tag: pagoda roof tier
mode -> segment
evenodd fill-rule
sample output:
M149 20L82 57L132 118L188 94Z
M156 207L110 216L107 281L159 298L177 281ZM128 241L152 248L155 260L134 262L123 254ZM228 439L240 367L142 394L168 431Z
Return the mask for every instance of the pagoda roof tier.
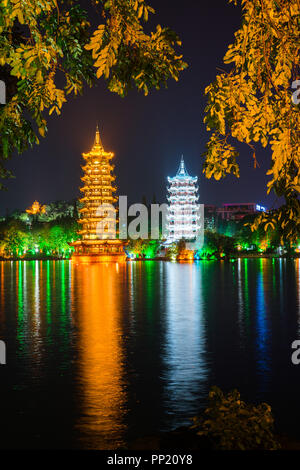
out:
M114 218L110 218L103 216L105 215L100 215L98 216L94 214L92 217L88 217L82 218L78 220L78 223L83 224L98 223L99 221L104 220L108 222L110 221L114 221L116 219Z
M92 185L85 184L81 189L80 187L80 191L84 191L88 190L92 191L105 189L108 190L115 192L118 189L114 186L109 186L105 185L105 186L100 184L94 185L96 184L90 184Z
M174 193L180 192L191 191L198 191L199 187L194 184L186 185L188 184L179 184L178 186L173 185L168 188L168 191L170 191Z
M108 173L109 174L104 174L100 172L97 172L93 173L86 173L85 176L81 177L81 180L84 181L89 178L103 179L111 181L111 180L115 180L115 176L112 176L112 175Z
M189 195L185 196L173 196L167 197L168 201L174 203L181 203L179 202L184 201L187 203L194 201L198 201L199 197L200 196L192 195Z
M82 198L79 201L82 203L89 202L89 200L91 204L95 204L96 203L92 201L96 201L101 200L101 204L106 203L117 202L117 198L116 197L108 196L103 197L99 196L97 196L87 197L87 196Z
M113 222L117 220L117 215L116 217L112 216L106 217L103 215L99 215L94 214L90 216L86 214L82 214L82 217L78 219L78 223L79 223L82 225L91 225L91 227L95 227L93 226L96 225L101 221L109 222Z
M103 171L99 169L99 170L96 168L94 168L90 170L85 172L85 175L88 176L100 176L104 178L109 178L111 176L110 171L112 171L108 169L104 171Z
M83 158L86 160L92 160L94 157L94 161L95 159L97 163L99 162L100 164L100 160L96 160L95 157L99 157L99 159L102 157L104 157L109 160L113 158L114 157L114 153L112 152L105 152L104 150L96 149L93 146L93 148L90 152L86 153L82 153Z
M86 240L103 239L100 235L95 232L90 232L92 233L81 231L79 231L78 234L80 235ZM108 238L114 238L115 233L113 232L106 232L105 237Z
M89 206L91 207L84 207L79 210L80 213L89 212L94 211L95 210L93 206ZM95 207L96 209L99 205L98 204L96 205L95 203Z
M105 204L113 205L114 201L109 201L111 202L104 202L98 203L94 205L85 204L85 208L90 212L94 212L93 213L100 207L98 206L107 205ZM82 209L79 209L79 212L82 213Z
M104 204L108 204L113 205L114 200L109 202L103 202L96 205L86 205L86 207L89 211L94 212L95 212L95 209L96 211L98 207ZM79 211L81 214L82 209L80 209Z
M104 244L108 244L123 245L128 243L124 240L116 239L97 239L95 240L78 240L69 244L72 246L85 245L87 245L85 246Z
M183 178L182 177L174 176L176 177L168 177L168 182L171 183L177 183L182 182ZM187 176L188 177L184 177L185 179L185 181L189 181L195 183L198 181L198 177L196 175L195 177Z
M104 191L102 192L101 190L97 192L95 190L91 191L90 192L87 188L82 191L83 192L84 192L83 198L85 198L88 200L90 199L91 201L101 199L116 199L116 198L112 193L116 191Z
M95 169L100 169L104 167L106 167L109 171L113 171L115 167L116 166L111 164L107 161L101 162L96 161L92 161L87 163L85 164L87 165L82 165L81 167L83 171L87 171Z
M89 188L93 188L97 189L101 188L102 189L112 190L116 189L116 187L111 185L111 184L96 183L95 185L95 181L94 181L89 184L89 181L90 177L87 178L83 177L82 180L85 184L83 187Z
M115 178L116 177L112 174L111 173L113 170L102 171L102 170L93 169L89 171L84 171L84 175L81 178L81 179L85 177L88 178L88 177L95 178L99 178L103 179L110 180Z

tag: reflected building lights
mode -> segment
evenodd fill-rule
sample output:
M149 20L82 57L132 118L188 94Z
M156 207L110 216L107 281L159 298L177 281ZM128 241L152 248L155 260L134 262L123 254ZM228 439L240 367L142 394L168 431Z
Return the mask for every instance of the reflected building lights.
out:
M238 258L237 263L237 273L238 281L237 285L238 291L238 319L240 338L240 347L241 347L245 348L246 344L245 343L245 332L244 325L245 309L243 297L243 293L244 289L243 290L244 283L242 275L242 262L241 258Z
M270 360L269 341L270 343L270 331L268 327L267 312L267 305L265 292L268 280L267 278L268 274L267 270L268 268L268 259L259 259L259 265L260 269L258 274L257 281L256 325L257 335L257 364L260 380L261 391L265 392L266 385L269 379L270 367L271 367Z
M110 448L110 442L114 439L120 446L123 442L121 437L124 426L123 421L123 405L126 397L123 385L123 355L121 343L120 318L120 296L116 288L118 274L113 263L106 265L97 263L88 265L80 264L75 266L74 271L75 282L74 288L85 295L76 295L79 308L78 313L77 325L79 338L79 362L80 368L79 373L82 386L81 401L83 409L81 418L77 425L84 443L92 438L97 448ZM71 299L75 299L75 291Z
M165 385L166 399L170 413L177 417L185 413L187 408L195 406L195 413L197 405L195 398L206 393L206 383L208 372L205 331L206 327L203 311L201 264L188 264L180 265L166 264L166 271L166 332L164 360L166 369L166 381Z

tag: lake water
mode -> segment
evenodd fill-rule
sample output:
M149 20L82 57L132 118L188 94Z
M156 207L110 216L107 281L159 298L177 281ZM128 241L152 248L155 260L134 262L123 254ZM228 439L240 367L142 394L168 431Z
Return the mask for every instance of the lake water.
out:
M73 448L113 449L135 438L184 425L205 407L210 386L217 385L226 391L239 388L243 399L254 402L265 401L272 405L278 430L300 438L299 421L300 366L291 363L291 343L300 337L300 260L251 259L232 262L202 261L192 264L181 264L149 261L118 264L75 265L67 261L0 262L0 338L7 344L7 365L0 365L0 396L1 422L0 447Z

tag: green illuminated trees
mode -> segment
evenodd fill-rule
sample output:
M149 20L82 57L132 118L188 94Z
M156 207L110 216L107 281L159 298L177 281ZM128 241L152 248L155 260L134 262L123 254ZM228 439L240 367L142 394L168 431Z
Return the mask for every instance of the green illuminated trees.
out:
M136 240L130 240L127 246L126 245L126 250L129 254L139 258L155 258L158 252L160 244L160 240L143 240L140 239Z
M46 222L35 220L30 223L22 221L22 212L18 219L11 217L0 223L0 256L11 257L42 257L46 256L59 257L68 257L73 250L69 245L70 242L75 241L78 237L77 232L79 227L75 219L68 216L56 218L57 220L50 222ZM68 207L67 203L64 204Z
M26 245L26 233L16 229L15 227L10 227L6 232L3 239L4 251L6 255L11 256L11 255L15 256L19 256L23 254L24 249Z
M39 142L38 135L45 136L47 129L46 114L59 113L69 94L81 94L84 84L91 85L98 78L102 77L107 80L109 90L123 96L127 93L130 87L135 86L146 94L152 88L160 88L170 77L178 81L179 73L187 66L175 50L176 45L181 45L178 37L169 29L158 26L154 32L146 33L142 25L154 11L144 0L95 0L92 5L98 12L102 22L93 34L87 13L75 2L68 0L5 0L0 3L0 70L7 87L7 104L0 107L0 179L9 176L9 172L3 168L3 161L11 156L13 151L23 152L27 147Z
M243 22L241 27L235 34L235 41L228 49L224 59L225 64L231 64L231 68L218 75L215 82L209 85L205 91L208 98L205 120L208 131L212 131L205 155L204 171L207 178L213 177L217 180L231 173L239 178L238 154L231 142L231 138L248 145L253 151L254 166L258 166L254 144L258 143L270 149L270 162L268 192L273 190L277 196L285 198L285 203L280 209L261 214L253 226L254 231L261 224L267 229L277 226L281 227L281 239L288 239L292 242L296 242L300 232L300 203L298 198L300 190L300 104L291 94L295 92L293 82L300 78L300 37L299 33L300 15L300 0L241 0L243 11ZM238 0L228 0L236 4Z
M219 233L207 230L205 231L204 244L203 251L212 254L218 255L224 254L229 255L235 253L236 249L235 248L236 241L235 238L220 234Z

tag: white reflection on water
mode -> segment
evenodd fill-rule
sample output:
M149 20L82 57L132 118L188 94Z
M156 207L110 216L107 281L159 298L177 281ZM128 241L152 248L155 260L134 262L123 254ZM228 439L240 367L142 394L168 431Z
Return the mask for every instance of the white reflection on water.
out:
M175 416L185 415L188 408L192 412L197 400L206 393L206 382L208 371L208 358L206 352L206 322L204 315L202 292L202 264L166 264L166 337L164 347L164 358L166 379L165 392L168 411Z

